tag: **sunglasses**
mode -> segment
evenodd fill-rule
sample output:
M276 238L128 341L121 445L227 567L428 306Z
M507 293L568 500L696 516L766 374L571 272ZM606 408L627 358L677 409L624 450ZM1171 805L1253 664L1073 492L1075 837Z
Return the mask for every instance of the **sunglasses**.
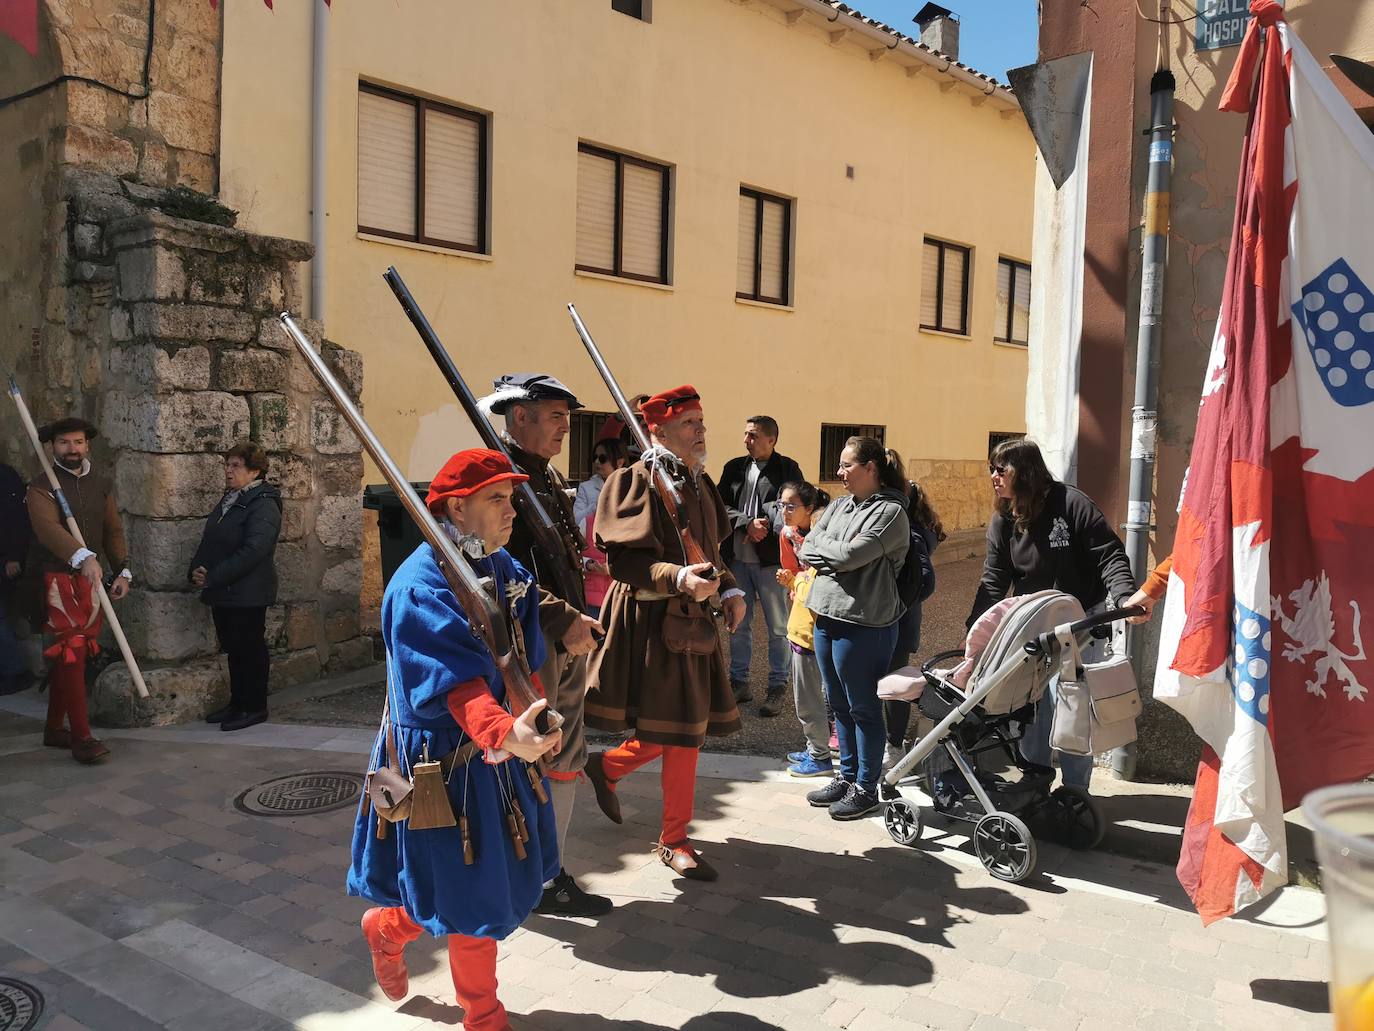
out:
M611 462L610 456L606 453L602 452L596 452L593 456L594 463L599 464Z

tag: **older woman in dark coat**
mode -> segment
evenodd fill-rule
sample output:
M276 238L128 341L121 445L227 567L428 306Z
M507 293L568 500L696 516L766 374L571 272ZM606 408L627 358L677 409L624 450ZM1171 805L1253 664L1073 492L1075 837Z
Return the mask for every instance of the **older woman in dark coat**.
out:
M234 731L266 721L270 659L265 639L265 610L276 602L277 578L273 558L281 527L282 500L279 488L264 481L268 465L266 453L255 443L241 443L225 454L225 497L208 517L202 539L188 570L188 581L201 589L201 602L210 606L221 648L227 655L230 679L230 704L206 716L207 723L218 723L223 731Z

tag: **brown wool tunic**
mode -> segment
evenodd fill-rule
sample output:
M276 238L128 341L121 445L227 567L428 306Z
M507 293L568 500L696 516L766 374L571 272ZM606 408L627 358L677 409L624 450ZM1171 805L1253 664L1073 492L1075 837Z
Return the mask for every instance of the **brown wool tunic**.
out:
M599 545L607 554L613 582L600 613L606 639L589 666L586 723L596 728L618 732L630 729L643 742L700 748L706 735L723 736L741 729L740 716L732 694L715 624L706 605L677 594L675 577L685 563L678 531L652 486L642 460L611 474L601 492L594 524ZM692 535L721 572L720 594L736 586L720 557L720 542L732 532L726 511L710 476L685 477L682 504ZM716 645L708 655L671 652L665 642L664 623L671 607L676 615L706 621ZM638 600L636 591L675 596L665 600Z
M44 572L74 573L69 559L82 547L70 533L46 477L40 477L29 485L25 503L33 532L23 590L33 618L46 619L44 595ZM88 548L94 551L107 576L125 569L128 559L126 539L109 478L93 472L79 477L56 463L54 470Z

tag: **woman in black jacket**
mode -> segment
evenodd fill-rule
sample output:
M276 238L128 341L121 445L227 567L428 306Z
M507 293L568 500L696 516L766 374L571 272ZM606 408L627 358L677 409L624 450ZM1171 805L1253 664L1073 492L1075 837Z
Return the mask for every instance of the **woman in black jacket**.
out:
M266 453L259 445L247 442L236 445L225 455L225 496L207 519L202 539L188 570L188 580L202 591L200 600L210 607L221 649L227 654L230 679L230 703L205 717L208 723L218 723L223 731L234 731L266 721L270 660L265 638L265 612L276 601L277 579L273 558L281 526L282 503L279 488L264 481L268 465Z
M1053 479L1036 444L1028 439L1002 441L993 451L988 464L997 506L987 529L987 559L967 624L970 628L979 617L1008 594L1023 595L1052 588L1075 596L1087 611L1111 601L1120 606L1136 589L1122 542L1093 501L1076 488ZM1034 724L1027 728L1021 747L1026 760L1046 766L1050 763L1049 735L1054 693L1053 683L1042 699ZM1060 754L1060 764L1065 787L1087 790L1093 763L1092 758Z

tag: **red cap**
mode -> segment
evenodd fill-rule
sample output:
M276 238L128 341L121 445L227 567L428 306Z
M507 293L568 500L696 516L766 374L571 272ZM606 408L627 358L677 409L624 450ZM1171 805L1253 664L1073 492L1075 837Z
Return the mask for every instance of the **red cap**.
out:
M640 405L640 411L652 432L671 420L692 411L702 411L701 399L695 388L690 385L685 385L651 396Z
M426 503L432 514L441 515L444 500L451 497L467 497L491 485L505 481L526 482L530 477L516 471L509 460L497 451L485 449L468 449L453 455L431 481Z

